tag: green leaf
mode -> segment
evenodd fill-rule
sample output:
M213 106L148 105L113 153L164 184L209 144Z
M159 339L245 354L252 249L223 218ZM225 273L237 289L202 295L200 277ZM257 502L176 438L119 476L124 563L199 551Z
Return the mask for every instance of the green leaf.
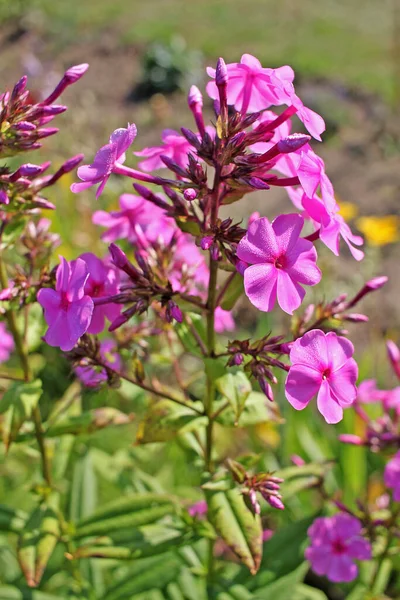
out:
M274 598L274 600L293 600L294 598L298 598L295 594L295 590L297 585L304 577L308 569L308 564L303 562L297 569L261 588L256 589L254 593L256 598L260 600L264 598Z
M252 391L252 388L250 382L243 371L238 371L235 373L230 372L219 378L215 382L216 387L223 397L223 398L229 402L234 412L236 419L236 423L237 423L244 409L246 401Z
M46 502L39 505L30 516L25 526L18 539L17 556L20 567L29 586L34 587L38 586L49 559L52 554L60 536L59 522L57 516L56 509L58 502L58 495L54 494Z
M207 417L200 416L188 407L182 406L168 400L161 400L153 403L149 408L143 420L139 425L137 435L137 443L142 444L168 441L174 439L177 435L186 433L198 428L207 424Z
M67 600L65 596L56 595L36 590L26 589L20 589L13 586L3 585L5 586L0 585L0 599L3 600Z
M17 217L8 223L3 232L2 232L0 248L2 250L13 245L20 237L25 228L26 220L25 218L19 218Z
M263 393L252 391L247 398L244 408L238 420L236 420L234 411L230 409L226 409L220 414L216 420L221 424L228 427L237 426L242 427L246 427L268 422L280 423L284 422L280 414L279 409L276 403L272 403L267 400ZM221 401L215 405L216 412L218 409L218 404L221 405Z
M0 504L0 530L10 532L19 533L23 528L27 519L27 514L19 510Z
M24 422L31 418L33 410L37 405L42 394L42 381L37 379L29 383L12 383L3 396L0 402L0 413L4 413L3 429L2 432L3 440L7 450L16 437Z
M199 224L195 221L190 220L186 217L180 216L175 219L179 229L185 233L189 233L195 236L200 236L202 233Z
M114 501L104 506L95 512L89 517L77 523L75 536L78 538L89 536L111 535L119 530L147 525L156 521L167 515L171 515L176 513L176 504L170 497L151 493L144 493L125 497Z
M238 190L234 190L225 195L222 202L222 205L228 205L239 201L244 197L245 193L244 191Z
M208 507L208 516L209 520L221 537L230 548L248 568L253 575L257 572L260 564L262 553L262 530L261 521L258 515L253 515L248 509L245 504L242 496L238 490L234 489L227 492L219 491L214 492L210 491L206 491L206 495Z
M223 310L232 310L236 303L243 293L244 289L243 276L236 272L232 279L220 305Z
M196 356L201 357L203 356L198 344L188 324L185 322L175 324L175 330L180 340L186 351ZM206 346L206 329L203 317L201 315L190 312L186 314L190 319L199 337Z
M133 419L133 415L128 415L112 407L104 407L90 410L78 415L67 416L49 428L46 432L46 437L57 437L63 435L70 434L77 435L88 434L106 427L124 425L131 423Z
M328 600L328 598L324 592L320 590L302 583L295 586L295 592L294 597L297 600Z
M181 565L179 558L166 554L158 556L144 559L135 562L129 569L129 573L114 583L113 587L107 589L102 600L125 600L132 598L136 594L147 592L154 589L155 583L159 589L161 589L177 579Z
M223 377L228 371L226 364L226 358L204 358L203 361L204 361L205 369L207 376L211 378L213 382L219 378Z

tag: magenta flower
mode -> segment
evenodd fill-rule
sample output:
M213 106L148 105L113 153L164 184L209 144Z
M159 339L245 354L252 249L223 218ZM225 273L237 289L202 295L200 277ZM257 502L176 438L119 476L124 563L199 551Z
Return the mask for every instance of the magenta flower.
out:
M93 213L92 222L108 229L101 236L105 242L112 242L121 239L125 239L134 244L138 244L138 239L142 239L143 234L150 244L158 240L162 240L165 244L169 244L174 233L177 229L174 220L166 216L164 211L157 206L141 197L130 194L124 194L119 197L120 210L108 212L100 210Z
M78 176L82 181L82 183L75 183L71 185L71 192L78 193L95 185L99 184L96 194L96 198L100 197L116 163L123 164L126 158L125 153L136 137L137 131L135 124L128 124L127 128L120 128L115 130L111 135L109 139L109 143L101 148L96 154L92 164L79 167L77 172Z
M107 264L92 253L84 253L78 258L85 262L89 275L84 286L84 293L92 299L112 296L118 293L119 289L119 278L118 271L112 266ZM95 334L100 334L105 328L105 317L111 322L118 317L121 311L121 305L112 303L95 305L90 325L87 330L88 333ZM73 267L74 261L71 264Z
M141 151L133 153L137 156L146 158L137 165L145 171L148 172L166 167L161 158L162 155L166 156L175 162L182 168L186 168L188 164L188 152L195 154L195 150L191 144L184 137L174 130L167 129L162 132L162 140L163 144L159 146L145 148Z
M267 312L272 310L277 299L281 309L290 314L299 307L305 295L305 291L300 284L315 285L321 280L321 272L316 264L317 255L312 243L299 237L303 226L303 218L298 214L279 215L271 224L265 217L253 221L249 227L247 233L237 246L237 255L240 260L251 265L244 270L244 282L245 292L252 304L260 310Z
M388 462L385 468L384 475L384 481L387 488L393 489L393 500L400 503L400 451L398 451L394 457Z
M12 336L8 332L4 323L0 323L0 364L8 360L12 351L14 350L14 341Z
M317 518L308 530L308 534L311 540L311 545L305 550L305 558L310 561L312 570L319 575L325 575L331 582L349 582L355 579L358 573L358 568L354 560L371 560L371 547L369 542L361 536L362 525L359 520L348 514L340 513L330 517Z
M248 112L257 112L268 108L272 105L280 105L285 104L293 109L293 113L296 113L312 136L319 140L321 139L320 135L325 129L325 123L321 116L306 107L298 97L293 86L294 73L290 66L285 66L275 69L263 68L259 60L250 54L243 54L240 63L231 63L226 65L228 75L227 94L228 105L234 105L237 110L244 114ZM209 96L215 100L219 98L219 93L215 81L210 81L206 89ZM207 74L215 80L216 70L211 68L207 68Z
M231 311L224 310L218 306L215 310L215 323L214 328L217 333L221 333L225 331L233 331L235 328L235 323Z
M90 364L85 364L85 359L83 359L80 365L74 369L75 373L85 386L90 387L97 387L103 382L107 381L107 374L104 368L95 366ZM111 368L120 371L121 367L121 358L116 351L116 345L114 340L108 339L110 340L104 340L100 345L100 355L104 363Z
M305 408L313 397L317 394L317 406L319 411L328 423L338 423L343 417L343 408L352 404L356 398L357 392L355 384L358 374L358 368L353 356L354 349L352 343L347 339L332 332L326 334L320 330L311 330L295 341L291 347L290 354L291 366L287 377L285 390L287 399L296 410L301 410Z
M45 319L49 327L44 337L45 341L51 346L59 347L64 351L70 351L75 345L79 339L88 329L91 322L94 307L93 300L83 290L89 275L86 263L79 258L71 265L62 257L60 257L61 262L57 270L56 279L56 289L40 289L37 298L44 311Z

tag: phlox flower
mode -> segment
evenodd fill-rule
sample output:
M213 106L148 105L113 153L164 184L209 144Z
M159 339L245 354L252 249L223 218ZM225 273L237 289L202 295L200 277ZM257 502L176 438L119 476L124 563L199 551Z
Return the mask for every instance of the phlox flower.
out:
M149 172L166 167L161 158L162 154L166 156L183 168L186 168L188 164L188 152L195 153L195 149L186 139L186 138L174 130L170 129L165 129L162 134L162 145L158 146L145 148L141 151L133 153L137 156L146 158L137 165L146 172Z
M215 321L214 328L217 333L221 333L225 331L233 331L235 328L235 323L233 319L231 311L225 310L218 306L215 310Z
M331 582L349 582L355 579L358 573L358 567L354 560L371 560L371 547L369 542L361 536L362 525L360 521L351 515L340 513L330 517L321 517L316 519L308 530L308 534L312 544L305 550L305 558L310 561L312 570L319 575L325 575Z
M74 371L83 384L88 387L98 387L102 382L107 381L107 374L105 369L89 364L82 364L79 366L75 367ZM101 342L99 352L103 362L110 367L120 371L121 367L121 358L116 351L116 345L114 340L109 339Z
M112 266L106 263L92 253L83 253L78 259L85 261L89 275L84 286L84 293L92 299L110 296L117 294L119 290L119 278L118 271ZM104 330L106 317L111 323L120 314L121 306L113 303L94 305L91 322L87 330L88 333L95 334L99 334ZM73 261L70 266L73 266Z
M134 245L138 242L138 233L140 238L142 233L148 241L152 243L158 240L162 240L164 244L169 244L174 233L177 229L174 220L166 216L162 209L143 198L135 195L126 193L121 195L119 199L120 210L108 212L101 210L94 213L92 218L92 222L107 229L101 236L105 242L113 242L124 238Z
M0 363L7 361L9 358L11 353L14 349L14 343L13 338L8 332L4 323L0 323Z
M176 245L169 271L169 279L175 292L187 293L197 295L203 297L205 295L209 279L209 271L204 256L193 242L192 238L188 234L180 233L177 238Z
M71 186L71 192L78 193L95 185L99 184L96 194L96 198L100 197L116 163L123 164L126 158L125 152L133 142L137 133L137 129L135 124L128 124L128 128L120 128L115 130L111 135L109 139L109 143L101 148L96 154L93 163L89 165L83 165L79 167L77 172L78 176L82 181L82 183L73 183Z
M325 123L321 116L305 106L295 92L293 84L294 73L290 66L285 66L275 69L263 68L259 60L250 54L243 54L240 63L231 63L226 65L228 75L227 94L228 105L234 105L237 110L244 114L248 112L257 112L268 108L272 105L285 105L292 107L311 135L317 139L321 139L320 135L325 129ZM218 99L219 95L215 80L216 70L209 67L206 72L214 80L207 84L206 92L213 99Z
M400 502L400 451L398 451L394 457L388 462L385 468L384 475L384 481L387 488L393 489L393 500L399 502Z
M253 305L260 310L267 312L272 310L277 299L280 307L290 315L299 307L305 295L305 291L300 284L315 285L321 280L321 272L316 264L317 256L315 249L310 241L300 238L300 234L304 223L303 218L298 214L279 215L271 224L265 217L253 221L249 227L247 233L237 246L237 255L240 260L250 265L244 271L244 281L245 293Z
M290 354L291 366L286 381L285 387L286 397L292 406L298 410L304 409L313 397L317 394L317 406L319 411L328 423L338 423L343 417L343 408L351 405L356 398L357 392L355 384L358 374L358 368L353 356L354 349L352 343L347 339L332 332L326 334L320 330L311 330L295 341L291 347Z
M60 257L61 262L56 272L56 289L41 289L37 297L39 304L43 307L45 319L49 327L44 337L45 341L51 346L59 347L64 351L70 351L75 345L79 339L89 328L91 321L94 307L93 300L85 294L84 287L89 276L87 265L82 259L77 259L73 264L69 264L64 258Z
M262 154L266 152L273 146L282 139L288 137L291 131L291 121L287 120L273 130L273 136L270 141L266 142L258 142L250 146L251 151ZM253 124L253 129L256 129L260 124L274 121L277 117L277 115L271 111L264 111L261 115L259 119Z

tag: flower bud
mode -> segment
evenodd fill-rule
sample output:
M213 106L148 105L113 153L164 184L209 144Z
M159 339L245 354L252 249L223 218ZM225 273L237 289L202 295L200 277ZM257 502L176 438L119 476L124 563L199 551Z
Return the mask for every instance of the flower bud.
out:
M218 260L220 255L219 251L219 247L217 243L214 242L211 246L210 249L210 254L211 258L213 261L217 261Z
M355 313L351 313L349 314L345 314L341 316L341 320L357 323L363 322L367 322L370 320L369 319L366 315L362 314Z
M188 96L188 105L191 109L195 106L203 107L203 98L201 93L197 86L193 85L192 85L189 91Z
M398 378L400 379L400 351L397 345L391 340L387 340L386 345L387 349L388 357L391 363L393 369Z
M226 86L228 82L228 73L227 69L226 64L223 58L220 57L217 62L216 68L215 81L215 82L218 87L221 86Z
M360 446L360 445L364 445L363 441L359 436L351 434L340 434L338 437L339 441L344 442L342 443L347 443Z
M238 259L235 266L238 273L243 276L244 274L244 272L248 266L248 264L243 261L239 260Z
M232 360L233 364L237 366L241 365L243 362L244 358L242 354L238 352L237 352L233 355Z
M183 316L180 308L171 300L169 300L167 304L166 311L166 318L169 323L173 322L171 321L175 319L178 323L182 323L183 319Z
M116 267L121 269L124 270L129 264L129 262L126 256L126 255L118 246L113 243L112 242L109 246L109 250L111 255L112 260Z
M298 133L294 133L281 140L277 144L277 148L280 153L284 154L293 152L299 149L311 140L311 136L304 134Z
M78 81L84 74L87 70L89 66L87 63L81 63L83 64L76 65L70 68L65 72L63 77L54 90L43 102L43 104L48 105L52 104L63 92L68 86Z
M185 199L186 200L190 202L194 201L197 197L197 191L193 188L188 188L184 190L183 195Z
M295 466L300 466L298 467L305 465L305 462L303 458L302 458L298 455L295 454L290 457L291 461Z
M36 125L30 122L26 121L21 121L17 123L16 123L11 127L14 129L20 131L29 131L27 132L33 131L36 129Z
M0 190L0 204L3 204L8 205L10 202L10 200L7 194L4 190Z
M361 290L359 291L353 299L349 301L346 308L350 308L359 302L364 296L373 291L378 290L384 286L388 280L388 277L384 276L380 276L372 279L365 283Z
M22 93L25 89L27 81L27 76L25 75L20 78L20 79L15 85L11 94L10 102L13 103Z
M265 377L260 376L257 379L258 382L262 391L270 402L274 402L274 397L272 388L271 386Z
M212 236L206 236L201 239L200 245L203 251L204 250L205 251L209 249L213 243L214 239Z
M285 507L281 499L276 496L269 496L267 500L271 507L281 510L284 510Z

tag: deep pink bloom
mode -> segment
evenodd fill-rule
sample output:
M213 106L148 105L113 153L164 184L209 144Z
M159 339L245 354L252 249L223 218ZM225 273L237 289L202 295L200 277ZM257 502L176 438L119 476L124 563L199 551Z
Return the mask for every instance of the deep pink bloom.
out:
M268 108L272 105L283 105L292 106L300 119L314 138L321 140L320 135L325 129L325 124L321 116L306 107L298 97L293 86L294 73L290 66L285 66L275 69L263 68L259 60L250 54L243 54L240 63L231 63L226 65L228 77L227 92L228 104L232 105L243 114L249 112L257 112ZM219 98L218 89L214 80L207 84L207 93L214 100ZM216 70L212 68L207 68L207 74L215 80Z
M0 323L0 363L7 361L9 358L11 353L14 349L14 341L12 336L8 332L4 323Z
M358 568L354 560L371 560L371 547L369 542L361 536L362 525L360 521L349 514L340 513L330 517L318 517L307 531L312 544L305 550L305 558L310 561L312 570L319 575L325 575L331 582L349 582L355 579L358 573Z
M265 217L253 221L249 227L247 233L240 242L237 249L237 255L239 259L250 265L244 270L244 284L246 294L254 306L260 310L267 312L273 309L277 298L280 306L284 311L290 314L299 307L305 295L305 291L300 284L313 285L317 284L321 278L321 272L316 264L317 256L315 249L310 241L300 238L300 234L303 226L303 218L297 214L279 215L271 224Z
M141 197L130 194L124 194L119 197L120 210L108 212L100 210L95 212L92 217L93 223L108 228L101 236L104 241L111 242L122 239L125 239L136 245L143 235L151 243L160 239L165 244L169 244L174 233L177 229L174 220L166 216L164 211L157 206Z
M217 333L221 333L225 331L233 331L235 328L235 323L233 319L231 311L224 310L220 307L216 307L215 312L215 324L214 328Z
M57 270L56 279L56 289L40 289L37 298L44 310L45 319L49 327L44 337L45 341L51 346L59 347L64 351L70 351L75 345L79 339L88 329L91 322L94 307L93 300L83 290L89 275L86 263L78 258L73 265L68 263L65 258L60 257L61 262Z
M111 135L109 139L109 143L101 148L96 154L92 164L79 167L77 172L78 176L82 181L82 183L75 183L71 185L71 192L78 193L94 185L99 184L96 194L96 199L100 196L111 174L116 163L123 164L126 158L125 153L136 137L137 131L135 124L128 124L127 128L120 128L115 130Z
M84 253L78 258L85 262L89 274L84 287L85 294L93 299L111 296L117 294L119 290L119 279L118 270L91 253ZM121 313L121 306L113 303L105 304L95 305L90 325L87 332L93 334L99 334L104 330L106 317L111 323ZM71 267L75 264L72 261Z
M357 390L355 384L358 374L358 368L353 356L354 349L352 343L347 339L332 332L326 334L320 330L311 330L295 341L292 346L290 352L291 366L286 381L286 397L295 409L300 410L304 409L316 394L318 409L328 423L338 423L343 417L343 408L352 404L356 398Z
M194 147L180 134L174 130L167 129L162 132L162 140L163 144L159 146L145 148L141 151L133 153L137 156L146 158L137 165L145 171L148 172L166 167L161 158L162 155L166 156L183 168L186 168L188 164L188 152L196 153Z
M384 475L384 481L387 488L393 489L393 500L400 502L400 451L398 451L394 457L388 462L385 468Z
M85 364L85 359L83 359L80 365L74 369L75 373L85 386L90 387L97 387L103 382L107 380L107 374L105 369L101 367L96 367L90 364ZM121 358L116 351L116 345L114 340L104 340L100 345L100 355L104 363L111 368L120 371L121 367Z

